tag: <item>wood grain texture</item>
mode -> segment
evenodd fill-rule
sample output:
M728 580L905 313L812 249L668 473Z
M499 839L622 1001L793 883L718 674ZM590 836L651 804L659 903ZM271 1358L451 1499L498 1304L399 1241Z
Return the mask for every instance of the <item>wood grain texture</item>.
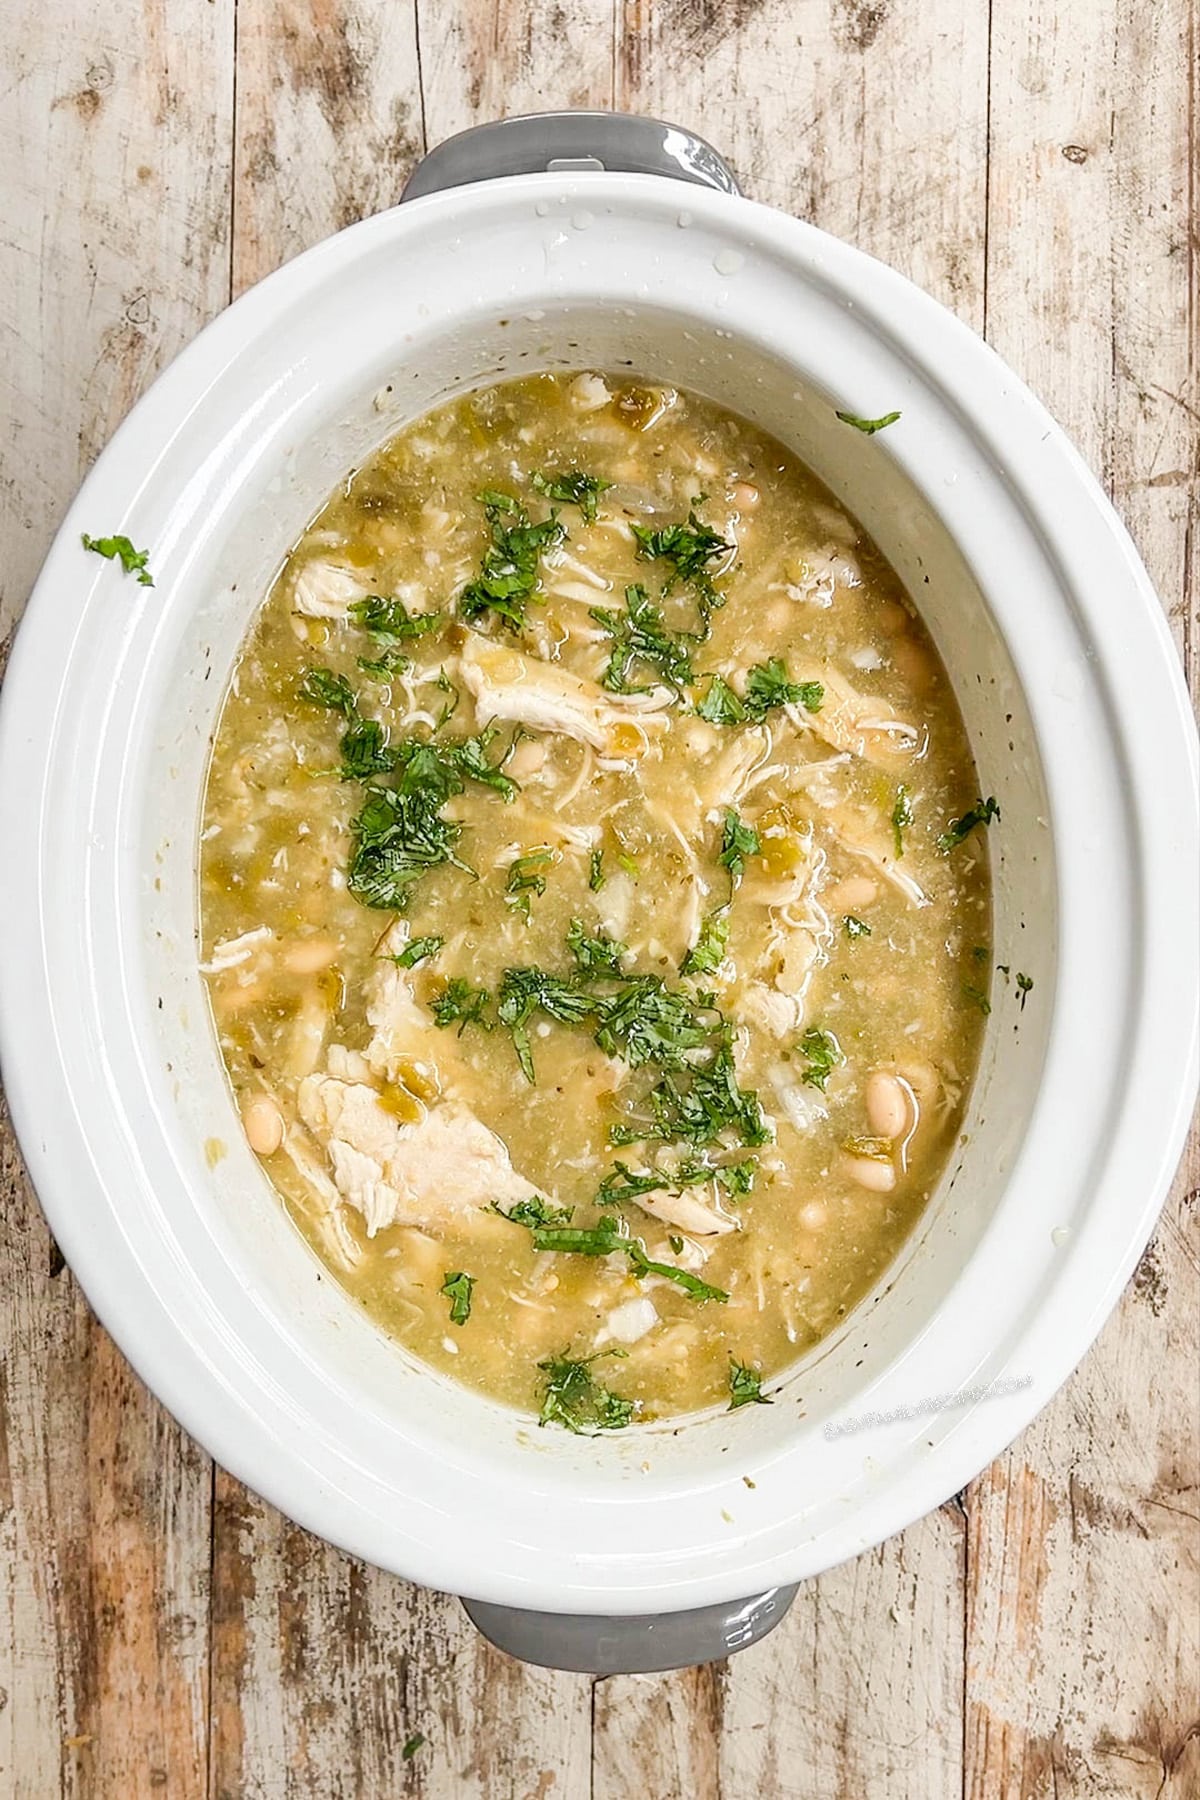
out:
M844 1794L858 1800L951 1800L961 1796L963 1587L965 1519L952 1502L879 1548L803 1587L786 1619L767 1640L723 1664L662 1676L612 1678L596 1684L593 1800L620 1800L632 1794L653 1794L656 1800L810 1799Z
M424 116L430 146L472 125L507 115L563 108L607 108L613 104L614 0L441 0L417 0Z
M212 1800L357 1800L358 1796L414 1795L426 1800L485 1800L492 1795L573 1795L587 1792L590 1727L590 1683L584 1678L530 1670L490 1649L476 1634L456 1600L408 1585L341 1554L287 1521L224 1475L219 1478L215 1519ZM418 1733L425 1741L406 1759L404 1749Z
M337 1800L362 1795L417 1794L435 1799L586 1791L591 1712L589 1684L566 1675L526 1673L475 1635L456 1599L419 1589L370 1569L306 1534L219 1472L213 1526L214 1556L212 1794L215 1800ZM237 143L232 264L237 291L344 224L394 203L424 145L426 113L419 83L418 14L408 3L385 8L346 0L238 0ZM447 8L422 21L421 68L429 52L446 67L437 44L471 22ZM481 42L470 67L515 74L518 48L506 30L507 61ZM407 1761L403 1745L417 1731L428 1741ZM455 119L439 115L434 140L457 128Z
M966 1791L972 1800L1109 1795L1181 1800L1200 1789L1200 1233L1194 1145L1136 1279L1081 1370L1014 1448L969 1489ZM1121 506L1182 642L1195 591L1197 430L1195 238L1188 240L1188 183L1194 168L1194 55L1187 54L1195 17L1181 0L1146 9L1131 0L1102 0L1084 9L1047 9L1030 1L996 10L992 55L987 324L988 338L1049 402Z
M5 8L0 164L6 193L0 311L6 439L0 473L0 639L12 627L59 518L85 470L149 380L228 298L233 1L112 0L88 9L75 0L42 0Z
M407 1L385 6L355 4L342 0L238 0L236 150L232 256L233 289L238 294L283 262L337 230L397 202L409 170L424 150L414 9Z
M0 1121L0 1800L160 1795L207 1800L387 1797L692 1800L1193 1800L1200 1792L1200 1504L1197 1496L1200 1155L1195 1149L1134 1283L1078 1375L1030 1431L962 1496L887 1544L808 1585L776 1635L723 1667L601 1682L523 1669L481 1643L455 1602L371 1570L300 1531L210 1466L126 1369L62 1268ZM74 0L0 0L7 50L0 151L7 203L0 239L0 369L8 430L0 450L0 641L20 610L37 563L82 471L160 364L227 298L336 228L392 202L423 146L497 114L567 104L650 110L698 127L731 157L749 194L810 219L895 264L981 329L1046 398L1116 497L1158 585L1194 680L1199 674L1196 124L1197 45L1190 0L1005 0L402 0L116 0L101 13Z
M0 461L0 639L12 627L51 533L83 472L153 375L228 300L233 0L158 0L85 9L69 0L46 0L6 16L0 162L5 188L0 307L4 441ZM0 1794L26 1800L92 1795L202 1794L206 1785L210 1464L144 1390L94 1321L49 1237L4 1125L0 1122L0 1312L3 1582L0 1586Z

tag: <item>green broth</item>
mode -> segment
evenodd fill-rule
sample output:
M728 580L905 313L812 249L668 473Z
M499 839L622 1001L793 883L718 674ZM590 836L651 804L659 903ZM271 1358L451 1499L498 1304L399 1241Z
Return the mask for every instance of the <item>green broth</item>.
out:
M938 846L980 798L963 724L934 646L894 573L859 526L779 443L702 398L617 377L542 375L473 393L411 424L346 480L295 547L244 644L213 746L201 842L202 948L220 1046L252 1138L288 1211L330 1269L381 1326L430 1363L516 1407L539 1409L564 1354L649 1420L729 1399L735 1362L769 1380L838 1323L886 1267L928 1200L954 1144L978 1054L991 976L986 822ZM429 799L418 759L356 780L341 773L347 724L356 726L359 770L432 742L462 785L421 816L454 856L390 892L405 908L363 905L348 886L368 784ZM495 1013L505 969L544 970L568 991L566 1020L534 1010L525 1049ZM530 1227L504 1219L520 1192L593 1234L609 1219L625 1239L600 1256L539 1247ZM746 1098L740 1124L679 1136L707 1076ZM665 1186L596 1205L617 1164ZM635 1141L664 1081L675 1090L661 1140ZM299 694L312 668L345 680L318 693L350 706L349 717ZM601 972L580 972L580 934L626 947L588 952ZM468 738L477 768L503 767L493 786L460 772ZM416 938L442 942L408 968L393 961ZM455 982L488 995L482 1020L462 1020L471 1000ZM632 1035L614 1009L638 982Z

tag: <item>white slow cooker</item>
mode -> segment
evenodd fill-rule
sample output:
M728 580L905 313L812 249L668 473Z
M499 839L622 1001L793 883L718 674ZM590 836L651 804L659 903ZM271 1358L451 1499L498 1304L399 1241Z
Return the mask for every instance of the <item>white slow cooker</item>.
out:
M1176 1163L1196 1086L1198 854L1195 733L1164 617L1130 540L1098 486L1043 407L974 334L895 272L811 227L740 197L718 156L683 133L609 115L568 115L467 134L422 166L418 197L337 235L261 283L204 331L137 405L87 479L45 564L12 657L0 715L0 1051L16 1129L51 1227L98 1314L148 1384L219 1462L306 1527L385 1568L466 1597L489 1635L533 1659L605 1670L698 1660L760 1635L785 1609L790 1586L874 1544L949 1497L1012 1440L1083 1356L1144 1247ZM535 369L628 368L698 390L779 435L863 522L909 586L951 672L982 778L1003 809L994 831L996 960L1034 978L1027 997L999 981L961 1149L914 1235L872 1295L782 1382L774 1404L591 1439L566 1436L450 1383L385 1338L331 1280L290 1225L240 1132L197 972L196 826L210 734L241 639L283 555L337 481L407 420L464 389ZM83 551L79 535L122 532L151 551L152 588ZM835 409L902 419L873 438L840 424Z

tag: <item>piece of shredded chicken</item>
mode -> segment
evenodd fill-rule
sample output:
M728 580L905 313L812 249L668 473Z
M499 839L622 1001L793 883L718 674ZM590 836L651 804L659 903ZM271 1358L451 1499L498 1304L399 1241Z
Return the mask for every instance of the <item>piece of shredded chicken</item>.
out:
M496 720L521 724L529 729L562 733L611 758L637 758L648 748L649 734L666 729L671 694L664 688L646 694L610 695L598 685L560 667L476 636L463 647L458 664L463 680L475 702L478 723L482 728Z

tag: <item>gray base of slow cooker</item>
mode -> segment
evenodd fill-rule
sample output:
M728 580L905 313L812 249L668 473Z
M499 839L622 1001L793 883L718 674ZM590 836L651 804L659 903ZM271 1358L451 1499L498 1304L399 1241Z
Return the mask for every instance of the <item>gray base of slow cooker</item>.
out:
M436 148L417 166L404 192L406 199L491 178L563 167L661 174L734 193L740 192L735 177L714 148L695 135L653 119L602 112L563 112L515 118L467 130ZM772 1589L750 1598L673 1614L621 1618L536 1612L463 1599L465 1610L478 1630L496 1647L527 1662L557 1669L600 1675L657 1672L720 1659L761 1639L783 1618L796 1592L795 1586Z
M745 1648L767 1635L783 1619L797 1591L796 1585L771 1589L751 1599L669 1614L622 1617L544 1613L467 1600L461 1602L476 1628L496 1647L529 1663L556 1669L598 1675L660 1672L717 1660Z

